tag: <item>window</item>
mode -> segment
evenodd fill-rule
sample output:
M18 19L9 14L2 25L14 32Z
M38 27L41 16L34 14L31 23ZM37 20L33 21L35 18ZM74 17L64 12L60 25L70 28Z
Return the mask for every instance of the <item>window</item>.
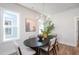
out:
M12 40L19 39L19 14L17 13L5 10L3 12L3 30L4 32L3 33L4 41Z

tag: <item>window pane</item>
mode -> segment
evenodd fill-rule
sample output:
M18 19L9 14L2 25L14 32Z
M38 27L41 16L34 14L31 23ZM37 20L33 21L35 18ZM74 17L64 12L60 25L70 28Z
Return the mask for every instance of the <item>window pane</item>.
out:
M4 14L5 17L13 18L11 19L17 18L16 14L10 13L9 11L5 11Z
M12 25L12 22L9 20L5 20L5 25Z
M9 38L16 38L17 36L17 27L12 27L10 28L5 28L5 34L6 36L4 37Z
M12 30L12 37L17 37L17 31L18 33L17 28L18 27L13 27Z
M11 35L11 28L6 28L5 31L6 36L7 35Z
M5 28L5 36L6 38L10 38L12 33L11 34L12 30L11 28Z
M17 25L17 18L15 18L8 16L9 17L6 16L4 17L5 21L5 25ZM6 15L7 15L7 14L6 13ZM15 16L16 16L16 15L15 14Z

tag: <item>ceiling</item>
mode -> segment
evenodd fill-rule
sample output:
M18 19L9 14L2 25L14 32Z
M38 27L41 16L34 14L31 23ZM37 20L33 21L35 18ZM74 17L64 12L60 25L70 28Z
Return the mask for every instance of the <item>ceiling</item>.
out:
M19 4L23 6L31 9L44 14L52 15L65 11L75 8L79 7L79 3L21 3Z

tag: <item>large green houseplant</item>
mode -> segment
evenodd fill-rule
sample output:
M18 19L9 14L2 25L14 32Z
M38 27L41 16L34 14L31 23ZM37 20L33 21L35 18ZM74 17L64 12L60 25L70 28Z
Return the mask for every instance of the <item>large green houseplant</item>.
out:
M50 35L51 35L51 34L54 29L54 23L50 20L46 21L44 23L44 29L41 30L43 37L46 38Z

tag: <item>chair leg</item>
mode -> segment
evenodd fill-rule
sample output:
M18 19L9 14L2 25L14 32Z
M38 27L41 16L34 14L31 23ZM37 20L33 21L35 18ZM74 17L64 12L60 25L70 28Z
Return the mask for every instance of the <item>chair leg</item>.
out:
M54 49L52 49L53 54L54 56Z
M40 55L40 48L38 48L38 55Z
M54 50L55 52L55 56L57 53L56 48Z
M50 51L48 51L47 54L50 55Z
M19 54L22 55L22 53L20 47L18 47Z
M59 50L58 41L56 46L58 51L59 51Z
M55 50L56 49L52 48L53 55L55 55Z
M59 46L57 44L57 49L59 52Z
M54 47L53 50L52 50L54 55L56 55L57 54L56 47Z

